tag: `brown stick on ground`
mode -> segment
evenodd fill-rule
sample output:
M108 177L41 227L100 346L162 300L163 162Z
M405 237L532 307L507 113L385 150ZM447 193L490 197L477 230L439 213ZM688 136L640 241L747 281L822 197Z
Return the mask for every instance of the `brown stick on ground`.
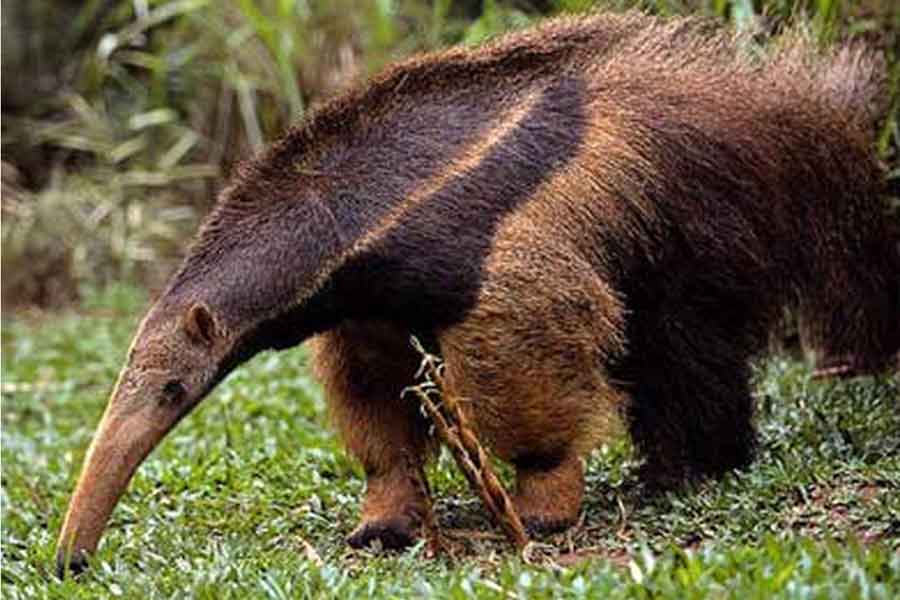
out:
M494 519L500 526L510 541L521 551L530 541L508 494L491 467L487 454L471 427L456 398L443 392L443 365L438 357L428 353L414 336L411 343L422 354L423 358L417 377L426 379L421 383L406 390L415 393L424 409L432 421L441 440L450 450L457 464Z

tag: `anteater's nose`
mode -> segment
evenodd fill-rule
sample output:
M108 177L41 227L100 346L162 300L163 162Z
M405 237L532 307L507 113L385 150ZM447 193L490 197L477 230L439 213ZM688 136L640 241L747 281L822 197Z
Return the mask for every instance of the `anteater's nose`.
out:
M65 552L61 550L57 553L56 562L56 571L58 579L64 579L67 572L73 576L77 576L87 568L88 564L87 556L81 552L77 552L67 557Z

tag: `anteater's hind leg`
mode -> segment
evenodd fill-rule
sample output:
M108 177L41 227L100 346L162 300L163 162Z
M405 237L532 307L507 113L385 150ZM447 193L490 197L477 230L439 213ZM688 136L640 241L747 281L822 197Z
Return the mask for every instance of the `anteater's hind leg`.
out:
M686 299L671 303L672 310L638 311L642 318L629 326L629 357L614 370L615 376L627 382L632 398L626 414L635 448L646 458L642 476L654 487L669 488L691 480L720 475L732 469L744 466L752 460L755 446L755 432L752 420L754 405L749 386L750 370L748 359L761 342L761 335L749 332L748 315L737 300L706 304Z
M509 253L496 252L487 268L477 304L464 321L440 335L441 352L445 359L447 391L465 402L482 438L499 457L516 465L517 487L514 501L525 526L533 530L549 531L565 528L577 519L584 488L582 457L602 436L609 434L623 397L607 383L604 373L605 362L622 351L621 306L607 286L590 270L565 250L543 247L524 257L521 247Z
M428 506L423 468L428 446L427 427L413 400L401 398L402 390L413 382L420 359L409 343L409 334L387 324L354 322L344 325L316 339L314 345L316 372L323 382L332 417L349 452L362 463L367 477L367 489L360 523L347 540L352 547L363 547L379 539L383 548L402 548L412 543Z

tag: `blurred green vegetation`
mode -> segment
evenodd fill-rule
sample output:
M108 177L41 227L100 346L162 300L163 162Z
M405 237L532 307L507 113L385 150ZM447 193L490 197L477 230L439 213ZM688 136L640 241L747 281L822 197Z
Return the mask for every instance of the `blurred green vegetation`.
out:
M900 9L896 0L561 0L33 0L2 0L2 147L3 163L2 284L4 305L60 305L77 299L84 288L124 279L156 286L169 271L230 169L303 115L309 107L400 56L457 43L471 44L552 14L590 10L636 8L662 14L698 13L718 16L741 28L769 33L802 18L825 40L861 37L884 50L890 66L892 108L879 140L879 150L898 180L898 102Z

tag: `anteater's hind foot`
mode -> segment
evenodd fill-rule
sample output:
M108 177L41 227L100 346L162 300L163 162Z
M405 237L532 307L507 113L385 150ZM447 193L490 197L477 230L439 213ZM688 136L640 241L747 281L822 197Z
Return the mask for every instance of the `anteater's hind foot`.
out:
M532 533L552 533L565 530L576 522L580 509L584 490L583 461L573 452L561 458L530 457L515 460L517 479L517 488L513 503L526 529Z

